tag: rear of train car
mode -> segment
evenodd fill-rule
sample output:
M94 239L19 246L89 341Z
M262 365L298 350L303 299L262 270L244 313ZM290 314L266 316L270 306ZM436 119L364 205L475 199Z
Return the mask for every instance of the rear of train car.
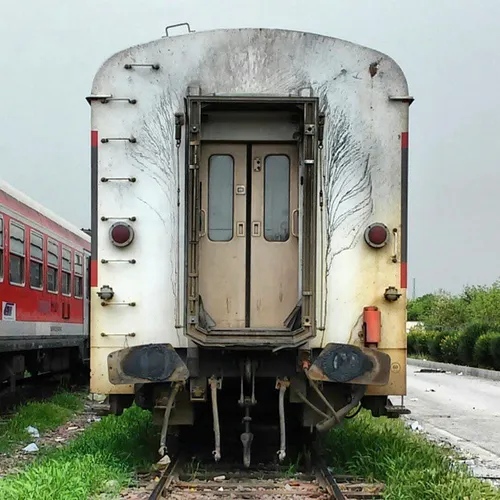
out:
M134 401L155 411L164 423L159 452L164 454L168 427L190 426L213 434L215 459L220 459L225 426L219 424L233 420L240 428L245 463L249 463L254 427L268 418L279 428L279 458L285 457L289 424L294 418L301 428L325 432L361 404L374 414L396 416L405 409L387 398L406 394L406 346L408 115L411 99L403 72L390 57L357 44L317 34L275 29L222 29L163 38L123 50L109 58L97 72L88 101L91 106L92 170L91 391L108 394L116 413Z

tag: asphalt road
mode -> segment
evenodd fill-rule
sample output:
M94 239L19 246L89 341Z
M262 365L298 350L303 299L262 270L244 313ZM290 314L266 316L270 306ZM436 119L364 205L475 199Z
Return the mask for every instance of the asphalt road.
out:
M408 419L412 422L418 422L424 433L437 440L449 443L461 450L468 459L466 461L476 475L500 480L500 382L450 373L419 373L420 367L408 366L408 393L404 403L412 412Z

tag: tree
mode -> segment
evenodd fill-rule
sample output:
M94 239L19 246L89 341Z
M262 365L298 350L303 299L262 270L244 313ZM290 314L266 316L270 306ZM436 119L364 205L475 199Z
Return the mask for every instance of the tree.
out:
M422 296L415 299L408 300L407 313L408 321L425 321L425 320L435 306L437 298L435 294L427 294Z

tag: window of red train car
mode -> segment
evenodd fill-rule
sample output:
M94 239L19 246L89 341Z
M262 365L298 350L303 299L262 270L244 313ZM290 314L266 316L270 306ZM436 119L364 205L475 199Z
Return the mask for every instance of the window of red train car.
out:
M48 256L47 279L47 289L49 292L56 293L58 292L58 279L59 257L59 248L57 243L49 239L48 244Z
M0 216L0 282L3 281L4 273L4 232L3 227L4 229L4 223L3 218L4 217Z
M43 237L41 234L31 231L30 236L30 286L35 289L42 290L43 288Z
M10 224L10 238L9 275L10 283L17 285L24 286L25 282L25 229L21 224L11 221Z
M71 296L71 251L63 246L62 251L62 291L61 289L62 294L67 296Z
M74 296L77 298L82 298L83 294L83 259L81 254L75 252L74 257L74 271L75 275L74 282Z

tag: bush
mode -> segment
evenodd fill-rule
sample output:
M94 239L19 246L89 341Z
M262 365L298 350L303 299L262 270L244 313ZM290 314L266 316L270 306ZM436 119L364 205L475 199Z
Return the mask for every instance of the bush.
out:
M407 339L407 347L408 353L413 354L421 354L420 352L419 343L419 339L422 333L423 332L417 329L412 329L408 332Z
M459 363L459 359L458 350L461 338L463 334L459 332L448 332L442 339L440 343L440 353L441 351L443 361L449 363Z
M419 340L419 343L422 354L426 355L430 355L430 351L429 346L431 341L437 333L436 331L424 331L421 336Z
M436 332L433 336L428 339L428 345L429 353L434 359L438 361L442 359L441 345L441 341L450 333L446 332L440 331L442 332Z
M500 370L500 334L498 334L491 340L490 347L490 353L492 357L493 361L493 366L496 370Z
M491 353L491 346L492 342L499 334L492 332L486 333L480 336L477 340L474 347L474 361L478 366L482 366L488 368L494 367L493 357Z
M429 355L428 343L429 345L429 340L433 338L435 332L430 332L416 328L414 328L409 331L407 338L407 348L409 354L422 355Z
M480 336L487 333L491 328L486 323L473 323L466 327L460 339L458 350L459 358L460 362L466 365L470 365L474 364L474 355L476 342Z

